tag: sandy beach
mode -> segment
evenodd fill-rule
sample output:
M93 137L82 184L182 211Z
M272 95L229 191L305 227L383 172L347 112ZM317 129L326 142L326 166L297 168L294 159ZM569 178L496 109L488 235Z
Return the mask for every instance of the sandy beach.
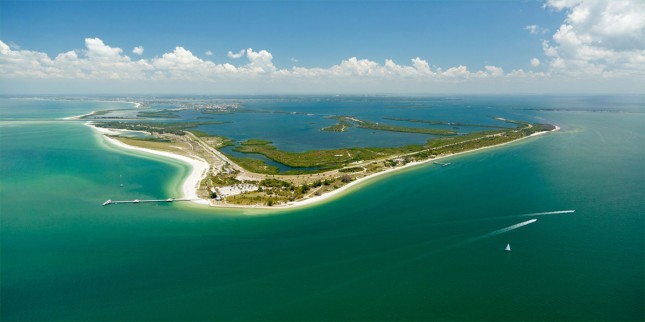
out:
M80 115L65 117L61 119L63 120L78 120L84 117L90 116L97 112L98 111L92 111L92 112Z
M197 195L197 188L209 169L209 165L205 160L188 157L168 152L136 147L129 145L123 143L104 134L111 134L109 135L119 134L119 132L113 130L95 127L89 123L86 124L102 135L101 135L109 144L123 149L156 155L177 160L185 163L191 165L191 172L183 181L181 190L182 194L181 196L176 196L175 198L193 199L194 202L202 204L208 204L208 200L200 199Z

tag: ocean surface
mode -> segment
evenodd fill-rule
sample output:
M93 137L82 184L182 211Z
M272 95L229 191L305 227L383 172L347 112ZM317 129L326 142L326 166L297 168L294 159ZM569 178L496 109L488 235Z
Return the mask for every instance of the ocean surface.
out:
M494 116L560 125L561 131L500 147L449 158L450 166L425 165L378 177L333 200L297 210L223 210L188 204L149 204L100 206L107 199L151 199L177 196L182 178L190 169L182 163L114 149L82 121L60 119L97 110L134 108L129 103L0 98L0 320L530 320L644 320L645 137L645 96L467 96L445 98L323 97L241 98L244 111L209 117L228 123L203 126L200 130L236 139L267 138L280 148L293 151L344 146L391 146L423 143L430 136L354 129L346 133L322 132L319 128L333 124L328 115L350 115L377 122L391 122L382 117L395 117L497 125ZM194 111L179 111L184 119L207 117ZM539 214L572 209L575 213Z

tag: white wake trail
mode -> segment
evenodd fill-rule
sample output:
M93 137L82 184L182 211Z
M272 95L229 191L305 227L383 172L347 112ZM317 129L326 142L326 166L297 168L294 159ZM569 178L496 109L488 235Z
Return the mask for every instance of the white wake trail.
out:
M441 222L441 224L461 224L479 222L496 220L514 218L530 217L552 215L558 215L574 213L576 210L560 210L556 211L540 212L535 213L515 215L505 216L499 216L479 218L470 219L453 221Z
M528 225L537 221L537 219L533 219L526 221L513 225L500 229L494 231L472 239L472 241L481 240L481 239L488 238L494 236L514 230L524 226Z
M542 212L527 214L513 216L509 216L508 218L521 217L525 217L542 216L547 215L562 214L573 213L576 211L574 210L559 210L561 211L556 211Z

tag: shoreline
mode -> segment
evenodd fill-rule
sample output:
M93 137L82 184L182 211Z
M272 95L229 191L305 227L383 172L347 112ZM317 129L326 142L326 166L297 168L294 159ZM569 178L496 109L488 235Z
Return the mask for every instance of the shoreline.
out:
M181 196L173 197L176 199L180 198L189 199L193 202L200 204L208 204L208 200L202 199L197 196L197 187L205 176L211 166L204 160L189 157L173 153L137 147L128 145L110 137L107 135L120 133L114 130L99 128L94 126L90 123L85 124L90 127L100 134L108 143L122 149L161 156L179 161L189 165L191 169L190 174L186 177L182 178L181 191Z
M337 189L318 196L310 196L301 200L273 206L253 205L215 204L209 200L197 197L197 188L201 181L205 176L210 167L206 160L187 157L174 153L131 146L109 137L108 134L119 134L121 130L111 129L99 128L88 122L86 124L102 135L105 139L113 145L124 149L162 156L180 161L189 164L192 170L189 176L183 179L183 183L182 188L183 198L194 199L193 202L215 208L230 209L283 210L306 207L332 199L350 191L357 186L375 178L388 174L433 162L446 158L453 157L488 149L500 147L513 143L519 142L525 139L559 131L561 128L556 125L554 130L538 132L512 141L503 143L436 157L420 161L411 162L402 166L397 167L371 174L353 181Z

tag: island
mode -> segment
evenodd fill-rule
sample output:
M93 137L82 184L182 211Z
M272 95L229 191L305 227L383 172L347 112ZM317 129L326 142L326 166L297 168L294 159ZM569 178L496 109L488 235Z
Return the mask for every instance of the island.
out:
M228 137L211 135L196 129L201 125L218 124L223 122L134 122L122 120L99 120L94 118L88 124L102 132L108 141L123 148L158 154L177 159L191 164L193 168L191 175L184 182L182 198L193 200L216 207L291 207L305 205L331 197L369 178L424 163L448 167L440 159L459 154L494 147L559 129L554 125L495 118L508 126L487 125L395 118L389 119L403 122L478 127L486 130L458 134L454 129L433 129L388 125L364 120L351 116L331 116L326 118L337 120L338 124L325 127L319 130L343 132L352 127L381 131L432 134L425 144L394 147L361 147L313 150L302 152L283 151L275 147L270 140L259 138L246 140L236 144ZM119 131L143 131L150 135L142 138L120 136ZM152 117L173 117L169 111L158 112L145 112L138 115ZM260 159L239 157L243 154L261 155L273 165ZM276 164L284 166L281 170Z

